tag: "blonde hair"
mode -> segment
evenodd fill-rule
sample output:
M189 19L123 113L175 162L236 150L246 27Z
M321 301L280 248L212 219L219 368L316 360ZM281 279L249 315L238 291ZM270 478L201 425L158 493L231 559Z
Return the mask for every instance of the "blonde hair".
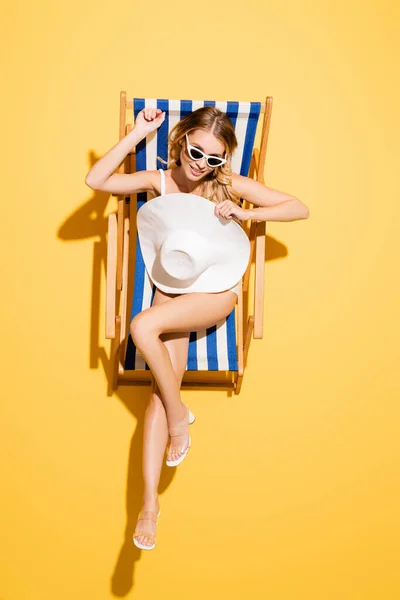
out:
M172 162L178 166L182 165L179 158L182 147L180 141L185 139L185 134L197 129L209 131L225 146L225 157L227 162L208 173L203 180L202 196L214 202L218 203L228 199L240 205L240 196L232 188L231 156L238 145L233 124L227 115L218 108L210 106L204 106L190 113L181 119L171 130L168 137L169 154L172 160L167 162L157 155L157 159L168 165Z

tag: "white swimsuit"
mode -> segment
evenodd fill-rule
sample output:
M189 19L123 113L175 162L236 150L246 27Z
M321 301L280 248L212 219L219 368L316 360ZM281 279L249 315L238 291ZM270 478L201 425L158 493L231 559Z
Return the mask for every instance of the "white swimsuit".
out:
M161 167L159 170L160 171L161 185L161 196L166 195L167 195L166 190L165 175L164 171ZM238 296L239 294L239 286L238 284L233 287L229 289L233 292Z

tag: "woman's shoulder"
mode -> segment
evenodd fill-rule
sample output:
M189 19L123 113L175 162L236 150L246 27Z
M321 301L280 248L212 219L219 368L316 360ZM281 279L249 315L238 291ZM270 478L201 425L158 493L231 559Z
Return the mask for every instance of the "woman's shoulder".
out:
M161 176L162 176L159 169L154 169L156 170L148 170L147 172L147 176L149 184L149 190L147 190L157 196L161 194Z
M231 178L231 185L234 190L243 198L247 192L251 189L252 181L255 181L250 178L239 174L232 171Z
M151 170L147 171L149 181L151 184L151 191L157 196L161 195L161 179L163 176L166 182L165 188L177 187L176 183L171 181L173 179L171 173L175 168L164 169L160 168L156 170ZM180 189L176 189L175 192L178 193ZM159 172L162 171L162 173Z
M232 182L232 186L238 182L245 180L243 179L248 179L248 178L238 174L237 173L232 171L231 174Z

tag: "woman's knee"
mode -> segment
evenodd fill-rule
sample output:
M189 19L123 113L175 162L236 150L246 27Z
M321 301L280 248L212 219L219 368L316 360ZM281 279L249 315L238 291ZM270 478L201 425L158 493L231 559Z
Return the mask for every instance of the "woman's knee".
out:
M136 345L139 347L143 344L143 342L151 336L155 329L152 326L151 320L145 310L137 314L132 320L130 324L130 330L132 338Z

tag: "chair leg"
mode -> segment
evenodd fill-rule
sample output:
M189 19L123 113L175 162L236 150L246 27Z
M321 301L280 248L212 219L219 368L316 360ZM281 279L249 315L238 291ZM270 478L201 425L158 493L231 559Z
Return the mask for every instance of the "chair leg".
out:
M244 370L243 349L244 345L243 338L243 283L241 280L239 283L239 292L237 302L237 340L238 362L238 372L236 382L234 389L236 394L239 393L243 376Z
M245 337L244 346L244 365L248 364L247 363L247 358L249 347L253 332L255 319L254 316L250 316L248 320Z
M112 341L111 348L111 356L112 378L112 390L114 391L117 389L118 385L119 364L120 358L120 341L121 321L121 317L116 315L115 322L115 337Z
M236 381L234 388L235 395L238 395L240 392L243 378L243 374L239 374L238 372L237 376Z
M127 204L126 209L127 214L124 221L124 240L123 247L122 288L121 295L122 293L121 308L121 333L120 337L121 343L121 353L123 357L125 357L128 343L127 324L128 288L129 257L129 250L130 242L129 238L130 220L130 206Z
M254 326L254 316L250 316L248 319L248 323L246 328L244 340L243 355L243 367L238 371L234 388L235 394L239 394L240 392L243 380L245 367L247 363L247 358L249 347L253 332Z
M264 299L264 279L265 257L265 232L266 234L265 222L258 222L256 232L256 253L255 276L254 307L254 314L255 318L254 329L254 338L258 339L262 339L263 335L263 321Z

